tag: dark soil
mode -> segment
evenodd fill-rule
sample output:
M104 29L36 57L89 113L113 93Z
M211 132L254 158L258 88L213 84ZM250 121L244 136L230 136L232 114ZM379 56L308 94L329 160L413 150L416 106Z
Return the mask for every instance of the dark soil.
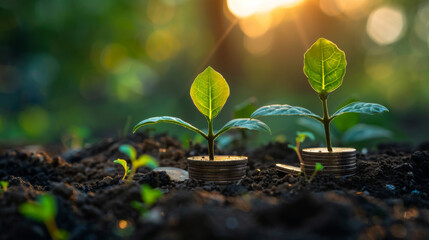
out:
M71 239L429 239L429 143L423 144L416 151L408 146L393 144L381 144L377 151L358 155L358 172L354 177L338 178L327 175L318 175L310 184L300 175L277 173L274 167L275 163L298 163L295 153L281 143L271 143L249 152L242 149L217 154L245 154L249 156L249 165L246 177L237 184L221 185L207 184L193 180L174 182L163 172L153 172L146 168L140 168L132 183L127 184L121 180L123 169L112 161L119 157L127 158L117 150L120 145L126 143L133 145L139 154L146 153L158 158L160 165L186 169L186 157L204 154L206 149L199 145L192 146L190 151L184 150L179 142L165 135L149 138L141 133L124 139L108 139L80 151L66 153L61 156L49 155L45 152L30 152L24 149L0 149L0 179L10 182L9 190L0 196L0 239L50 239L45 226L20 215L17 208L23 203L36 198L39 194L50 192L55 196L58 206L57 223L59 227L70 232ZM131 205L131 201L141 201L140 185L145 183L162 190L164 195L143 218ZM119 220L126 220L128 224L124 231L119 228Z

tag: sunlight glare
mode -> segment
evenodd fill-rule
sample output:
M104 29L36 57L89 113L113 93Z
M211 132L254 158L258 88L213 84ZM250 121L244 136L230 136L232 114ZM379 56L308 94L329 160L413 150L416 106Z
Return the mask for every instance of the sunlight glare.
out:
M244 18L252 15L256 13L263 13L271 11L277 8L288 8L293 7L297 5L304 0L227 0L227 5L229 10L236 16L240 18Z

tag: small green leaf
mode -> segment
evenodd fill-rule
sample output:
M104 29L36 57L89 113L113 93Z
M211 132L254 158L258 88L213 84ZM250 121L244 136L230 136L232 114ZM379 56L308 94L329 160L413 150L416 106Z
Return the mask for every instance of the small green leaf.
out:
M230 92L229 87L227 83L220 73L216 72L212 67L208 67L205 71L199 74L194 81L191 87L190 94L193 101L195 105L201 113L207 117L210 121L217 116L226 102Z
M234 118L249 118L253 112L257 109L255 105L255 98L250 98L239 104L234 107Z
M36 221L43 222L54 218L57 212L57 208L55 200L53 196L48 194L44 194L46 195L41 195L37 198L36 202L31 202L23 203L19 208L20 213L23 215Z
M124 170L124 174L122 179L123 181L128 174L129 174L130 170L127 164L126 160L120 159L116 159L118 160L115 160L112 162L117 163L123 166Z
M136 169L143 166L146 166L152 169L156 168L158 167L158 163L157 163L156 159L149 155L146 154L141 156L135 161L131 163L134 165L132 167Z
M6 192L8 188L9 184L7 181L0 181L0 183L1 189L0 190L2 190L4 192Z
M301 142L301 143L304 142L307 137L311 139L313 142L315 139L315 137L313 133L309 132L299 132L298 130L297 135L296 141Z
M272 105L264 106L259 108L254 112L252 113L251 118L255 118L269 116L286 116L290 115L297 116L304 116L312 118L321 121L321 117L307 109L300 107L296 106L292 106L285 104L286 105L281 105L275 104L277 105Z
M349 104L335 112L331 117L332 118L333 118L342 114L347 113L360 113L369 114L371 115L384 112L388 112L387 108L379 104L371 103L358 102L354 102L350 104Z
M394 134L389 130L378 126L362 124L358 124L345 132L342 137L342 142L345 144L349 144L366 141L377 139L387 138L391 138Z
M144 184L141 188L141 192L143 201L146 205L146 206L150 207L151 206L158 201L158 199L162 197L163 194L162 193L159 189L153 189L148 185Z
M135 132L141 127L147 125L159 123L170 123L178 125L186 128L196 132L203 136L205 138L207 138L207 135L203 132L197 128L190 124L178 118L174 117L167 116L164 116L160 117L154 117L146 119L134 126L133 131L134 132Z
M319 38L304 55L304 72L308 79L310 84L314 90L320 94L325 93L330 93L339 87L342 83L346 70L346 64L345 53L341 50L332 42L323 38Z
M324 169L324 166L320 163L317 162L315 165L315 170L316 172Z
M271 130L270 129L266 124L259 120L255 119L243 118L245 119L234 119L228 122L223 126L221 130L220 130L215 134L215 138L227 131L232 129L237 128L245 129L262 131L271 134Z
M298 151L296 146L289 144L288 143L288 147L292 149L296 152Z
M134 147L128 144L124 144L119 147L119 151L127 155L130 159L131 160L135 160L136 158L136 151Z

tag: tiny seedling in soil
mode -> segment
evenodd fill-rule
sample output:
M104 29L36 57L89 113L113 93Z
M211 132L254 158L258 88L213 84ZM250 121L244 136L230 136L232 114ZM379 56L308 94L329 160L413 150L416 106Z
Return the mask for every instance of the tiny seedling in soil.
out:
M296 153L300 162L301 170L302 174L303 173L306 180L306 181L310 183L315 176L317 172L323 169L325 167L320 163L316 163L315 165L315 169L313 173L310 178L307 178L307 177L303 168L304 164L300 151L300 144L304 142L306 138L308 138L314 141L315 139L314 135L310 132L299 132L298 130L296 139L296 144L295 146L290 144L287 146L292 149L296 152Z
M124 174L122 180L124 180L125 179L128 174L129 176L127 180L126 181L131 182L138 168L141 167L146 166L152 169L157 168L158 166L156 159L151 156L146 154L142 155L138 158L137 159L137 154L135 148L130 145L126 144L119 146L119 151L123 153L129 157L131 162L131 169L127 166L127 161L123 159L118 159L113 161L123 166L124 170Z
M141 186L141 192L142 202L136 201L134 201L131 203L133 207L139 211L142 215L145 215L151 206L152 206L161 198L163 194L162 193L159 189L154 189L149 186L150 185L145 184Z
M327 101L329 94L338 88L342 83L346 70L346 64L345 53L341 50L332 42L323 38L319 38L304 55L304 72L311 86L317 93L322 103L323 113L323 118L303 107L286 105L271 105L262 107L258 109L252 114L251 118L267 116L275 116L294 115L312 118L323 124L325 133L327 151L332 152L332 148L330 136L330 124L336 117L346 113L355 113L374 114L388 111L388 109L380 104L359 102L353 102L341 108L332 115L329 115Z
M230 93L228 84L221 74L210 67L208 67L205 71L199 74L194 81L191 87L190 94L194 104L197 108L206 118L208 125L208 132L206 133L181 119L169 116L154 117L143 120L134 127L133 132L137 131L142 126L164 122L165 123L172 123L184 127L197 133L204 137L208 143L209 160L214 160L214 140L222 134L234 128L243 129L257 130L271 133L270 128L264 123L256 119L242 118L232 120L228 122L218 131L214 134L213 125L213 120L219 113L223 107Z
M25 216L35 221L41 222L45 224L50 235L53 240L65 240L69 238L69 234L66 230L58 229L55 221L55 217L57 213L57 205L55 200L53 196L49 194L45 194L39 196L35 202L31 202L23 203L19 208L20 213Z
M9 183L6 181L0 181L0 194L1 194L7 191Z

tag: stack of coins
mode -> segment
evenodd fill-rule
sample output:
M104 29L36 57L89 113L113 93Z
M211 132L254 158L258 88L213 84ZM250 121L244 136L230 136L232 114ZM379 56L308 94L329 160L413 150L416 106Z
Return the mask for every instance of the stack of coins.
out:
M206 181L210 182L214 182L218 184L225 184L238 181L246 174L247 163L248 161L247 157L239 156L215 156L215 160L209 160L207 156L198 156L196 157L191 157L187 159L188 167L189 177L193 179Z
M333 148L333 152L329 152L326 148L309 148L302 150L303 166L306 175L310 175L314 172L315 168L315 164L318 162L324 166L324 168L321 172L335 175L341 177L354 175L356 171L356 149L352 148Z

